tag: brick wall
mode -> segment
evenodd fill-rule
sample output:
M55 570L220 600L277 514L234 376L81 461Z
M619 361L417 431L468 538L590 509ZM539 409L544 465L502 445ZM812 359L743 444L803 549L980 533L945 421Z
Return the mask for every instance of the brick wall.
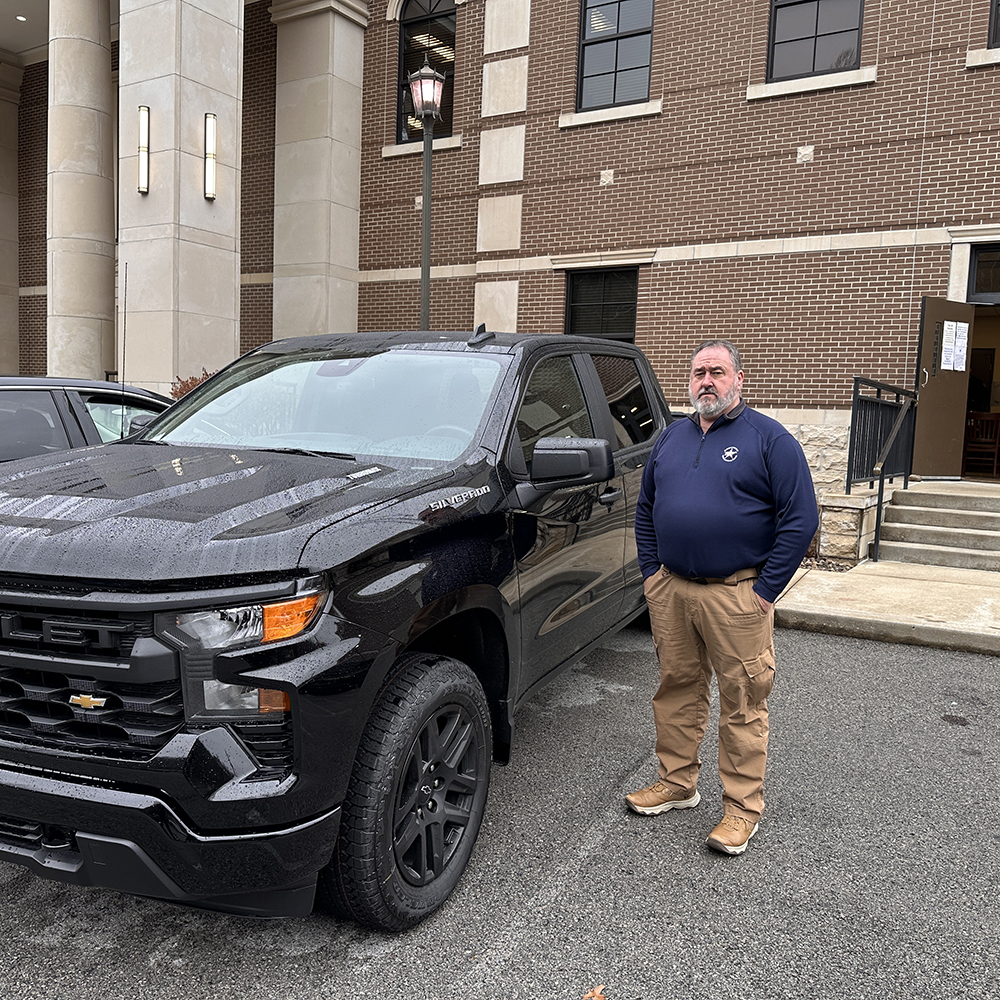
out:
M482 54L484 3L471 2L457 8L455 127L463 146L434 155L433 265L467 266L487 259L694 246L778 238L896 232L1000 222L999 145L1000 65L966 69L966 50L986 47L988 0L940 0L934 5L865 0L861 67L877 67L876 82L748 101L747 87L765 81L770 0L684 0L655 3L650 99L663 101L661 115L559 129L559 115L574 112L580 3L532 0L527 112L524 180L504 185L503 194L523 194L521 249L493 254L476 253L476 202L490 190L478 188L479 131L514 123L515 117L480 118L482 64L510 53ZM686 400L685 372L691 347L706 336L730 335L746 354L748 399L757 407L833 409L849 406L851 378L858 374L908 386L913 380L921 295L946 295L951 247L919 244L813 253L784 253L659 263L641 267L636 339L653 360L669 400ZM361 270L418 266L421 157L382 158L381 147L393 143L399 25L385 23L386 0L373 0L366 39L362 171ZM563 330L566 278L558 271L529 270L496 274L497 280L519 280L518 329ZM361 327L405 326L417 297L416 282L398 281L362 288ZM472 282L459 282L466 299L433 281L432 322L454 303L459 327L471 316ZM614 170L614 183L600 185L603 170ZM812 157L800 163L799 148L808 146Z
M245 7L242 143L241 248L241 274L268 274L273 268L275 89L277 29L270 19L268 0L261 0ZM272 289L255 284L241 286L240 351L244 352L272 339Z

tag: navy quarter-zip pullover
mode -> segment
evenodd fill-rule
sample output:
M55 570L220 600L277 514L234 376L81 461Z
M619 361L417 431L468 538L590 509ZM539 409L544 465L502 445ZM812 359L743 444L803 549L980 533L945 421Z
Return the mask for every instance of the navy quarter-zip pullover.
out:
M697 414L670 423L657 441L643 475L635 526L639 563L644 579L663 567L682 577L724 578L737 571L753 567L761 568L753 590L772 603L791 579L819 526L811 474L800 445L780 423L751 409L741 402L732 412L719 418L703 433Z

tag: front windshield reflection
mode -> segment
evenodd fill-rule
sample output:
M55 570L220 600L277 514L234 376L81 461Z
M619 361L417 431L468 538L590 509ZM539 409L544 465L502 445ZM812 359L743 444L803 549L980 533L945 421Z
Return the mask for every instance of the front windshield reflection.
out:
M365 357L339 357L323 351L282 355L256 354L236 363L205 389L175 405L162 422L146 436L148 440L185 444L330 453L355 456L451 461L463 453L473 441L499 380L503 365L496 357L450 352L393 350Z

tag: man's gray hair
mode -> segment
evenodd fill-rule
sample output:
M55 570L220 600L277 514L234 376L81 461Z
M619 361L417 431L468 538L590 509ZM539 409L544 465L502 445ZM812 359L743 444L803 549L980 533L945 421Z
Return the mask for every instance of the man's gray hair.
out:
M734 372L739 372L742 368L742 363L739 351L734 344L727 340L723 339L710 339L700 344L693 352L691 356L691 364L693 365L694 359L701 351L710 348L721 348L726 350L729 354L734 367Z

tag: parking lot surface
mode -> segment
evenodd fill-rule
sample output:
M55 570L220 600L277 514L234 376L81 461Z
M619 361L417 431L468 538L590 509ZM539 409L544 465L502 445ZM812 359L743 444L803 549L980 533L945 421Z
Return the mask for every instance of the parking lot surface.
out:
M1000 847L995 800L1000 774L1000 659L779 629L766 814L746 854L735 859L708 852L703 840L722 813L713 720L703 749L702 804L695 809L648 818L626 813L621 796L654 778L650 708L657 667L647 629L632 626L549 686L519 716L512 764L494 768L487 818L469 869L443 911L398 937L373 933L321 916L274 922L245 920L39 880L16 866L0 865L0 1000L19 998L322 998L332 1000L579 999L599 985L608 999L761 1000L848 995L861 998L995 997L1000 952Z

